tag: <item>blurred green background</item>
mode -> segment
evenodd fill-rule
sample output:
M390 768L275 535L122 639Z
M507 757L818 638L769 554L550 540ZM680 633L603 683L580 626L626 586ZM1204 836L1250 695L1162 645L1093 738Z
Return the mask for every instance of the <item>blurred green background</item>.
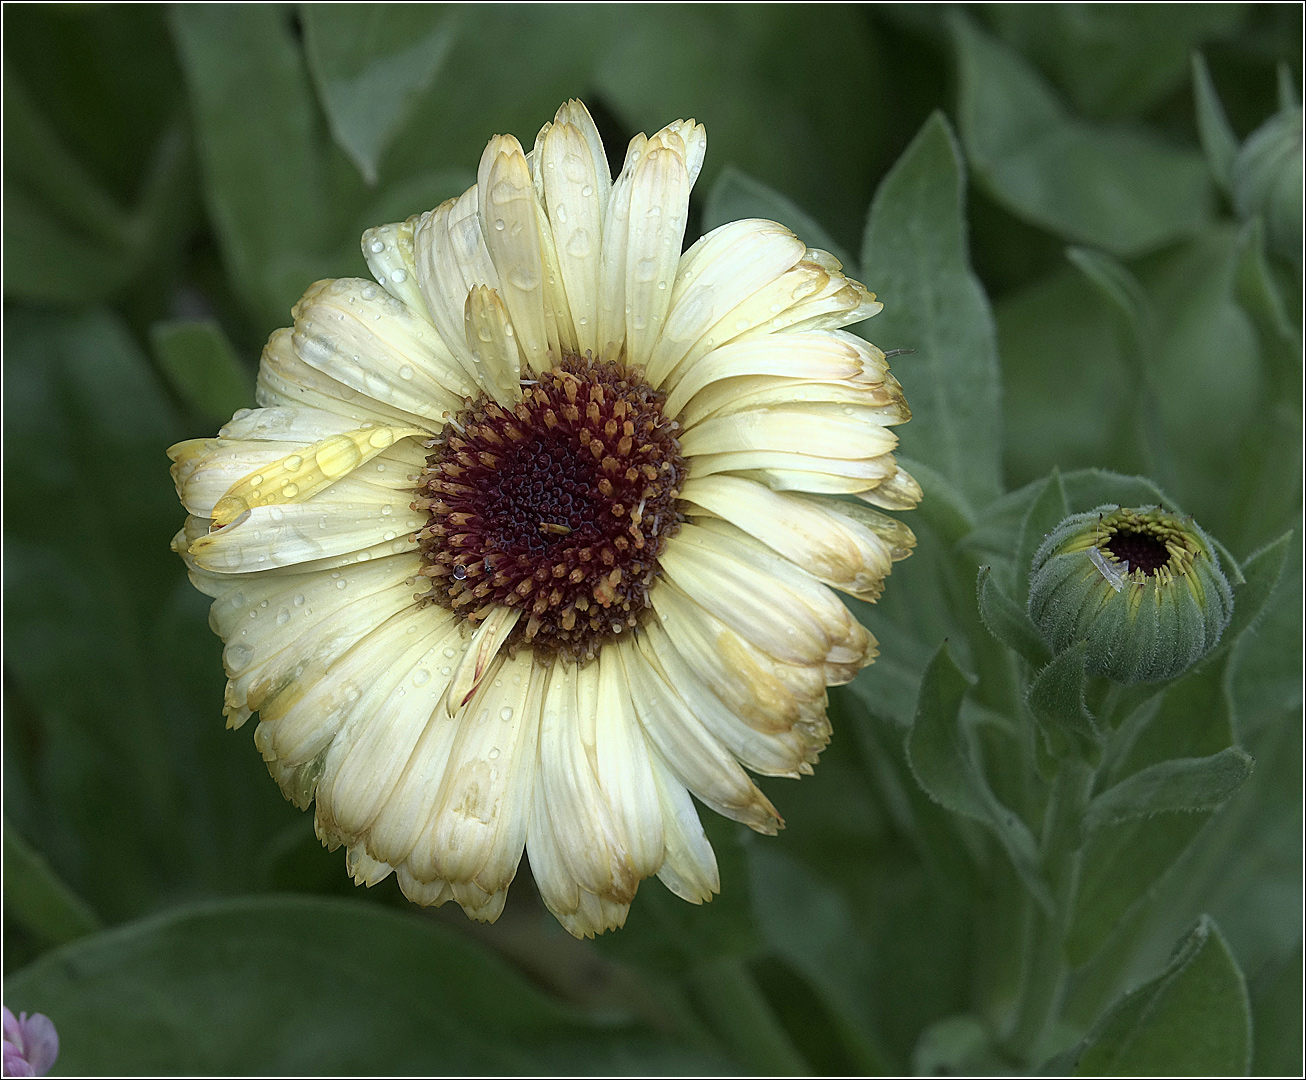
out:
M1028 1068L992 1045L1010 1006L1019 948L1014 876L990 834L936 805L918 788L902 752L923 665L945 637L972 671L986 664L972 581L981 561L1016 579L1013 535L1051 468L1088 493L1087 467L1147 476L1241 561L1293 528L1285 571L1256 628L1240 638L1207 691L1227 703L1229 736L1257 759L1252 779L1218 810L1148 818L1101 856L1116 893L1097 902L1102 933L1081 948L1059 1047L1076 1040L1120 992L1156 974L1197 915L1213 917L1242 975L1255 1033L1253 1072L1301 1070L1301 8L1297 5L341 5L7 5L4 9L4 938L5 1004L50 1013L64 1040L57 1072L971 1072ZM887 305L862 331L883 348L915 348L893 364L916 418L902 432L904 455L923 466L927 502L910 521L921 542L866 618L882 641L882 660L831 701L836 737L813 778L764 784L789 826L771 841L704 814L722 866L722 896L695 909L646 882L622 931L593 943L572 942L541 907L523 870L500 924L480 928L455 911L417 912L388 880L365 894L271 782L246 730L223 730L220 646L168 540L182 522L162 451L175 440L208 434L251 399L259 348L313 279L367 274L357 242L362 229L428 209L469 185L487 137L509 131L526 143L568 96L586 101L617 164L631 135L692 115L708 127L708 157L692 203L689 236L741 216L775 217L838 255ZM1295 150L1252 135L1276 115L1296 134Z

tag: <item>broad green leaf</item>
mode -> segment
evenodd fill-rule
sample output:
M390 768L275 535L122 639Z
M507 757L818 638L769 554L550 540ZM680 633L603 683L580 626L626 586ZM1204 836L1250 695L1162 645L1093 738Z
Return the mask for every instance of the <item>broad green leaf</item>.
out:
M1293 953L1282 962L1274 965L1254 979L1250 988L1255 1044L1251 1071L1252 1075L1265 1076L1283 1075L1294 1076L1302 1072L1303 1012L1303 951L1300 941Z
M1020 3L987 4L984 11L1008 43L1049 73L1085 116L1104 119L1136 116L1182 85L1190 52L1198 43L1230 36L1244 16L1242 4L1186 5L1177 9L1159 5L1059 5L1036 9Z
M1051 654L1045 641L1025 610L1014 602L992 578L992 568L981 567L977 580L977 596L980 615L985 625L996 639L1015 651L1036 669L1045 665L1051 660Z
M1237 154L1238 142L1225 114L1224 109L1213 83L1205 59L1201 53L1193 53L1192 67L1196 115L1199 137L1213 177L1220 190L1228 197L1231 193L1231 180L1233 164Z
M1035 557L1048 535L1071 513L1060 472L1054 469L1052 476L1044 483L1037 497L1030 506L1022 521L1016 553L1016 587L1014 595L1017 601L1023 603L1028 597Z
M69 888L51 868L44 858L28 844L6 819L3 828L4 860L4 893L7 917L16 920L33 934L53 944L61 944L94 932L101 926L99 918L86 902Z
M969 264L964 213L965 178L960 153L945 117L933 115L879 186L867 220L862 252L864 280L886 306L867 331L882 348L908 348L916 351L895 366L914 417L900 432L904 453L938 470L973 505L979 508L1002 492L1000 461L1001 413L999 376L993 320L987 299Z
M1047 742L1048 747L1054 755L1061 756L1072 748L1091 756L1096 754L1101 736L1094 718L1085 706L1085 665L1086 644L1082 641L1057 655L1035 677L1028 690L1027 703Z
M1240 568L1245 580L1234 592L1234 611L1222 640L1228 644L1234 643L1245 631L1254 626L1272 595L1282 575L1293 540L1293 533L1287 533L1249 558Z
M180 6L171 9L172 26L189 91L200 157L203 166L206 200L228 270L245 302L267 328L283 323L291 304L313 278L301 267L297 274L291 265L322 250L330 223L326 166L309 79L285 10L275 6Z
M243 365L219 324L212 320L203 322L172 321L156 324L150 331L156 356L162 369L182 398L199 414L211 420L225 422L237 409L251 407L254 399L254 381L249 370Z
M382 5L340 4L306 4L302 9L307 59L334 138L356 164L368 184L376 184L380 159L411 114L417 98L429 90L457 37L459 11L451 5L427 5L392 8Z
M1161 877L1189 846L1212 815L1208 809L1184 813L1170 813L1098 827L1085 846L1081 888L1067 940L1067 954L1076 966L1087 961L1117 928L1126 912L1152 893ZM1111 739L1100 772L1100 781L1115 786L1153 766L1177 759L1211 757L1229 748L1233 740L1230 701L1225 685L1228 655L1203 664L1169 686L1157 707L1142 706Z
M1161 762L1141 770L1094 798L1085 816L1084 829L1090 832L1103 826L1164 812L1210 810L1221 804L1241 786L1251 773L1254 761L1246 752L1236 747L1230 747L1206 758L1179 758Z
M834 1019L859 1072L874 1076L892 1071L876 1039L874 1002L869 998L875 966L869 949L856 926L844 897L794 860L764 843L750 843L748 849L751 883L759 927L768 945L809 981Z
M1244 977L1214 922L1204 916L1182 943L1163 973L1116 1002L1078 1048L1075 1075L1244 1075L1249 1067L1252 1047L1251 1016Z
M980 29L968 18L958 13L951 22L959 69L959 127L971 166L996 198L1018 216L1069 239L1100 247L1119 255L1137 255L1197 231L1212 215L1212 192L1208 171L1198 154L1177 149L1139 130L1093 126L1074 117L1024 58Z
M1050 908L1051 898L1040 872L1037 846L1026 823L996 799L984 775L973 736L962 720L960 710L969 681L953 661L945 645L940 648L924 673L915 719L906 741L908 761L920 787L942 807L987 825L1002 844L1025 886L1039 903Z
M1066 470L1092 465L1132 473L1146 467L1136 437L1137 374L1125 355L1117 312L1098 290L1086 288L1082 274L1069 266L1043 276L996 301L995 312L1003 375L1006 474L1016 486L1046 475L1054 465Z
M625 1025L603 1029L555 1003L486 949L432 920L363 903L287 896L243 899L183 907L72 944L6 980L6 1001L56 1017L61 1041L60 1070L75 1074L121 1073L186 1075L563 1073L624 1071L622 1064L636 1050L653 1071L695 1072L713 1065Z
M898 461L921 485L924 497L912 519L925 519L944 541L957 543L975 527L975 514L964 496L944 476L931 466L899 454Z
M1302 578L1301 543L1299 533L1288 547L1288 557L1283 574L1249 630L1234 640L1230 637L1232 674L1228 685L1236 707L1236 721L1240 739L1245 739L1266 724L1280 722L1282 712L1300 707L1302 702ZM1256 606L1250 585L1235 591L1244 593L1242 610L1249 613ZM1235 599L1235 617L1242 621Z
M703 216L703 229L705 233L732 221L749 218L759 218L776 221L787 227L810 247L822 249L834 255L852 276L858 274L850 258L813 217L790 199L732 166L727 166L718 177L709 194Z

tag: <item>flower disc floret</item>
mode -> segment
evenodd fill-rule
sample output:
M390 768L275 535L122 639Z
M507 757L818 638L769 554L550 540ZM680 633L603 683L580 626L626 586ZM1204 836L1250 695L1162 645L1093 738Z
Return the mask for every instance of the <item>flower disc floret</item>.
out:
M679 425L662 414L665 396L616 363L571 356L523 389L521 400L510 410L487 398L460 413L433 441L414 506L430 513L430 523L419 533L424 575L434 580L429 597L477 625L498 605L523 612L506 644L529 643L541 657L557 653L569 659L591 660L604 643L635 628L650 607L649 592L660 572L658 556L682 520L676 503L687 472L676 435Z

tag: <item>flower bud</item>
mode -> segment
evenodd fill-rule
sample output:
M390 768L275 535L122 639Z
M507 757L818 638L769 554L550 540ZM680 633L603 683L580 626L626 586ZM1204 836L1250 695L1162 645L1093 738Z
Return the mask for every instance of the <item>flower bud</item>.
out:
M1170 679L1182 673L1216 645L1232 614L1232 593L1207 536L1192 520L1159 508L1128 509L1109 504L1065 519L1048 535L1033 559L1029 600L1029 615L1058 652L1081 640L1087 641L1086 671L1126 684Z
M1247 218L1260 213L1264 217L1267 236L1271 248L1286 258L1299 260L1303 236L1302 186L1303 182L1302 109L1298 108L1276 113L1249 137L1239 152L1233 167L1232 182L1235 207L1240 217Z

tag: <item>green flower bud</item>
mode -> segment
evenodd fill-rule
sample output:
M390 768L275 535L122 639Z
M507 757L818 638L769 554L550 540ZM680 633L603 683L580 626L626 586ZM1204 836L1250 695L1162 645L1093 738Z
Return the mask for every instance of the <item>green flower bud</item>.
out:
M1063 520L1046 538L1032 561L1029 614L1058 653L1082 639L1088 642L1086 671L1127 684L1171 679L1182 673L1216 645L1232 614L1232 593L1207 536L1192 520L1159 508L1126 509L1110 504Z
M1240 217L1246 218L1260 213L1264 218L1267 235L1271 248L1286 258L1299 260L1303 236L1303 150L1302 146L1303 126L1301 107L1277 113L1250 135L1238 154L1233 167L1232 182L1235 207Z

